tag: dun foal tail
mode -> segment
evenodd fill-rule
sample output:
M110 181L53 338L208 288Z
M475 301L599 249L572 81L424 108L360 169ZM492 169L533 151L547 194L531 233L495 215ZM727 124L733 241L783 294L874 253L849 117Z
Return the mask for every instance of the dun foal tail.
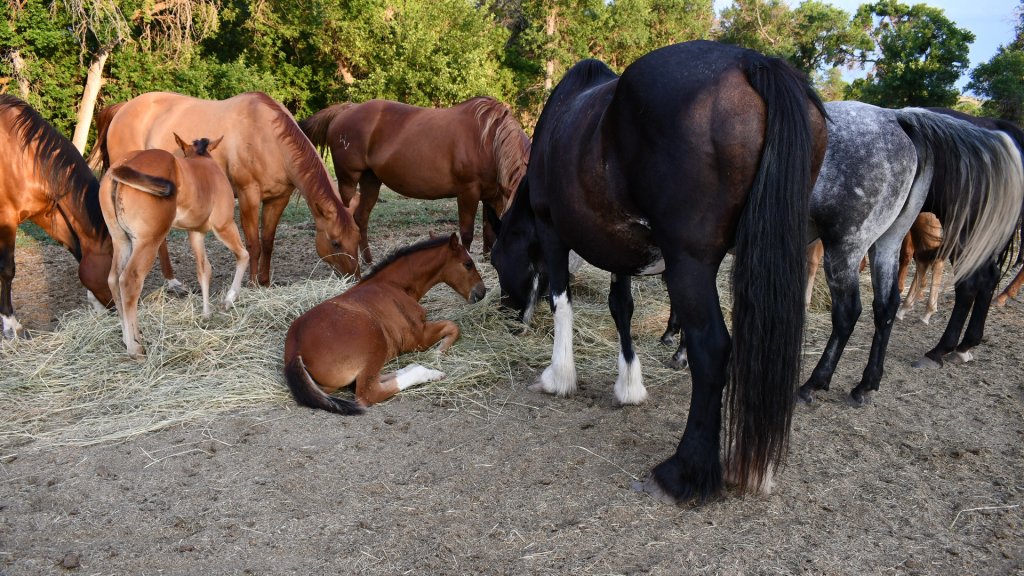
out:
M779 59L759 57L745 63L748 80L767 105L765 138L759 169L737 228L733 280L734 296L731 369L727 400L729 406L727 465L730 473L739 481L741 490L760 489L786 456L795 394L800 373L804 317L804 286L806 279L806 239L813 145L808 105L812 104L826 117L820 100L799 74Z
M365 411L358 403L345 399L332 397L324 393L314 381L306 369L301 357L297 355L286 364L284 371L286 382L297 403L304 406L344 415L356 415L361 414Z
M97 128L97 136L94 144L87 159L90 168L94 171L106 170L110 165L109 155L107 150L106 141L109 125L113 118L126 102L121 102L106 107L101 110L97 116L96 122Z
M356 104L349 102L344 103L336 104L315 113L311 116L298 123L299 127L306 135L315 147L321 148L327 145L327 131L331 123L338 114Z
M983 129L964 121L919 109L897 110L897 119L919 151L919 165L929 162L935 171L928 197L937 210L942 212L943 241L939 251L939 258L954 256L954 279L959 280L996 258L1007 244L1018 225L1024 194L1024 171L1019 150L1010 137L1004 133Z
M125 184L137 189L155 196L166 198L172 196L176 191L176 185L172 181L159 177L150 175L139 171L127 165L122 165L114 168L111 173L113 180L119 183Z

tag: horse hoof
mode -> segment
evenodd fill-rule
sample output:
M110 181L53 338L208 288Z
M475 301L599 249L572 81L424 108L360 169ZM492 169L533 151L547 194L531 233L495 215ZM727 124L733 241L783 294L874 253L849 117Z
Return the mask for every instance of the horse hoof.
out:
M850 403L853 407L862 407L870 403L871 399L870 395L865 393L859 389L856 388L852 390L848 399Z
M175 297L187 297L190 293L189 289L182 283L176 279L173 279L166 282L165 289L166 293Z
M685 358L678 359L674 356L666 362L667 366L675 370L684 370L688 368L688 360Z
M675 346L676 342L675 336L671 334L666 332L660 339L660 344L667 346Z
M656 500L662 503L672 505L677 505L676 499L666 492L657 482L652 476L643 481L638 480L631 483L631 489L636 492L645 493L649 495Z
M957 351L947 355L946 359L951 363L958 365L966 364L974 359L972 353L969 351L965 351L961 352Z
M808 404L812 404L815 398L814 389L811 388L805 385L798 390L797 399L803 402Z
M1002 294L995 298L994 302L995 306L999 307L1003 307L1006 305L1008 298L1006 295Z
M923 369L936 369L941 368L942 364L926 356L925 356L912 363L912 368Z

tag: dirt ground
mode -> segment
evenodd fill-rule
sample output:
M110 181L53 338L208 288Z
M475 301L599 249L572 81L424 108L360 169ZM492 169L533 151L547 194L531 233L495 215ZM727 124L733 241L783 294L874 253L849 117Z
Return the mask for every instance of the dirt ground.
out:
M700 506L669 507L629 488L674 449L682 431L689 399L689 375L683 371L675 384L652 386L647 404L622 409L613 403L614 359L609 358L607 377L582 382L576 397L559 399L526 391L529 381L503 381L469 396L444 401L401 395L355 418L298 408L289 401L252 407L197 425L165 429L127 442L84 447L0 446L0 575L59 574L881 574L1024 574L1024 350L1020 345L1024 314L1019 301L993 311L975 362L934 371L915 371L909 364L935 343L947 319L952 296L947 290L931 327L910 318L894 327L882 389L866 407L853 408L844 399L864 368L871 332L869 301L830 390L796 411L789 459L771 496L726 496ZM15 308L28 329L50 329L64 311L87 305L69 254L50 245L18 252ZM282 227L274 260L275 281L283 283L329 273L314 258L309 224ZM217 287L228 281L228 253L210 239ZM828 332L808 331L806 373L813 367ZM184 241L171 245L183 279L193 274ZM810 321L825 326L827 313L815 312ZM652 330L636 337L657 338Z

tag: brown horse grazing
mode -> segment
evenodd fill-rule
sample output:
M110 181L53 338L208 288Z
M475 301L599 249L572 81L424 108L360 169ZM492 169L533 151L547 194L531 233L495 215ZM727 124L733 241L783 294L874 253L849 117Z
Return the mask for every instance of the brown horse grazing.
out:
M915 263L915 274L908 293L896 314L897 319L902 320L907 312L911 310L918 299L923 298L927 274L930 270L932 275L926 312L922 319L922 323L929 324L931 318L937 310L937 303L941 287L945 261L938 256L942 243L942 225L934 213L923 212L917 218L903 242L901 249L898 277L898 290L902 293L911 258Z
M234 220L234 199L230 182L210 153L218 147L224 137L211 142L204 137L187 145L175 134L175 138L184 154L184 159L158 148L131 152L112 166L102 179L100 187L100 204L113 241L113 261L108 280L121 321L123 337L129 356L139 358L145 355L137 320L138 301L144 280L156 257L157 251L172 227L187 230L196 261L197 275L202 289L204 318L210 316L209 287L212 270L206 256L204 239L209 230L233 252L236 258L236 268L231 287L224 300L224 308L229 308L237 297L249 257Z
M419 199L457 198L461 239L468 251L473 239L473 227L478 203L482 201L499 215L503 213L525 172L530 148L529 138L506 106L493 98L476 97L448 109L423 108L385 100L375 100L360 104L344 103L325 108L298 124L316 146L329 146L338 180L339 190L346 203L355 195L358 184L360 203L354 214L362 235L360 244L364 260L372 261L367 241L367 225L382 183L402 195ZM495 234L484 219L484 252L489 252Z
M323 161L285 108L265 94L255 92L242 94L222 101L204 100L167 92L150 92L118 105L113 112L100 112L97 143L89 157L94 164L101 158L106 167L135 150L158 148L172 152L179 150L172 136L172 128L189 140L211 132L225 134L224 141L212 156L228 176L237 197L251 263L250 273L253 280L263 285L269 284L271 277L270 261L278 222L294 189L299 189L309 205L316 227L316 250L321 257L342 274L358 274L357 254L359 235L349 210L333 187ZM259 223L262 203L262 239ZM164 247L160 252L166 262Z
M99 184L76 148L24 101L10 95L0 95L0 318L4 337L29 336L15 316L11 295L12 284L15 274L15 241L17 228L22 221L31 220L69 250L79 262L79 278L87 290L90 301L99 308L109 306L113 300L105 282L111 261L112 246L102 216L97 196Z
M380 402L413 385L441 378L443 373L414 364L383 376L379 372L385 363L403 353L426 350L441 340L440 353L450 347L459 337L458 325L450 321L427 322L425 310L417 303L432 286L443 281L472 303L485 296L486 290L472 259L456 235L434 238L397 251L346 292L314 307L297 318L290 326L285 343L285 379L298 404L342 414L360 414L363 407ZM353 383L355 387L355 402L327 395Z

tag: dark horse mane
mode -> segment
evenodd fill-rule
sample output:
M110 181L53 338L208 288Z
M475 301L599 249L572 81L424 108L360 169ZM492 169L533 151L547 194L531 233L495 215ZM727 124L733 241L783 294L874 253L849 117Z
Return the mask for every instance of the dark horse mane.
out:
M33 159L39 171L46 179L49 199L55 207L66 197L72 199L71 206L89 225L93 236L103 238L108 234L100 207L98 194L99 184L85 160L75 146L54 128L35 110L21 99L10 95L0 95L0 111L10 109L17 112L11 129L20 138L22 146L28 150L34 142L35 150ZM72 253L81 258L80 246L72 246Z
M362 275L360 282L366 281L373 277L380 271L403 257L413 253L437 247L450 241L450 236L441 235L436 237L430 238L395 250L377 264L368 272Z
M295 120L281 104L262 92L251 92L247 94L275 112L274 122L276 133L292 151L288 172L299 181L300 186L297 186L306 198L311 201L319 200L331 203L341 203L340 199L333 197L331 193L334 189L323 165L323 161L307 137L302 131ZM311 198L310 193L316 196Z

